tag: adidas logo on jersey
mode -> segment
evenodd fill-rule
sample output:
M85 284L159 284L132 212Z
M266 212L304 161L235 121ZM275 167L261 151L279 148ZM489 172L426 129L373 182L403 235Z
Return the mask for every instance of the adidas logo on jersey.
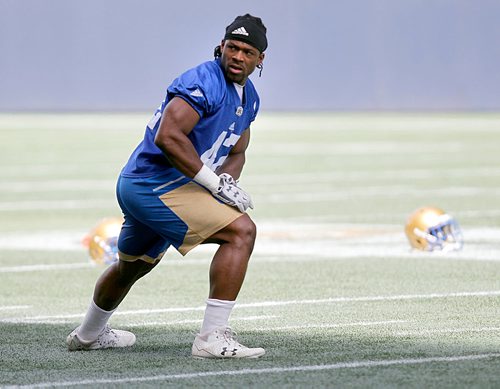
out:
M233 31L232 30L232 34L239 35L243 35L248 36L249 34L244 27L241 27L237 29Z
M203 95L201 91L197 88L197 89L190 93L191 96L198 97L203 97Z

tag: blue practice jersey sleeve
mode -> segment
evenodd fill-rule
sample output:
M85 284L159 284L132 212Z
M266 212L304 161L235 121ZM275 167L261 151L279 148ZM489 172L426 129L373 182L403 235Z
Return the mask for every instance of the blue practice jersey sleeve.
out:
M196 110L200 117L204 117L209 115L219 107L224 97L226 90L226 83L224 79L220 77L220 72L211 71L211 67L218 66L215 62L208 62L201 66L191 69L184 73L173 82L168 89L167 96L167 100L171 100L175 96L180 97L190 104Z

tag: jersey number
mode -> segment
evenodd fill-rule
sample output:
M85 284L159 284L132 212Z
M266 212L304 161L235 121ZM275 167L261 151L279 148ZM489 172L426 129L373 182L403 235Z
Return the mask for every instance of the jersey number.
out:
M234 146L237 142L241 136L233 133L232 132L230 136L226 138L228 132L224 130L220 135L212 147L202 154L200 158L202 162L214 171L220 166L221 166L227 157L227 155L222 156L217 159L217 155L221 147L221 146L230 147Z

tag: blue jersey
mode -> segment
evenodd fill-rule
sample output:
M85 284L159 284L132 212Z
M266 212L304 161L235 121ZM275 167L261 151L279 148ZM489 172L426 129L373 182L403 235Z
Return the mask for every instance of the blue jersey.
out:
M176 96L185 100L200 115L200 120L188 135L203 163L215 171L226 159L230 151L239 139L244 130L248 128L258 113L260 100L252 82L248 79L245 84L242 102L233 83L225 78L219 59L202 64L185 72L168 87L166 97L151 119L146 128L143 140L133 152L121 173L123 177L149 177L167 175L171 173L173 168L161 150L153 143L160 124L160 120L166 106L171 99Z

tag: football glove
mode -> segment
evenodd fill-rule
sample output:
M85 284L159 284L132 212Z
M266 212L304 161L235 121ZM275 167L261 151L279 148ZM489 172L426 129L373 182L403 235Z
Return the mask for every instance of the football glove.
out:
M219 186L216 191L212 192L213 196L218 199L224 203L234 207L238 208L239 211L244 212L249 208L253 209L254 207L250 195L240 188L237 183L232 176L226 173L222 173L219 177L220 181Z

